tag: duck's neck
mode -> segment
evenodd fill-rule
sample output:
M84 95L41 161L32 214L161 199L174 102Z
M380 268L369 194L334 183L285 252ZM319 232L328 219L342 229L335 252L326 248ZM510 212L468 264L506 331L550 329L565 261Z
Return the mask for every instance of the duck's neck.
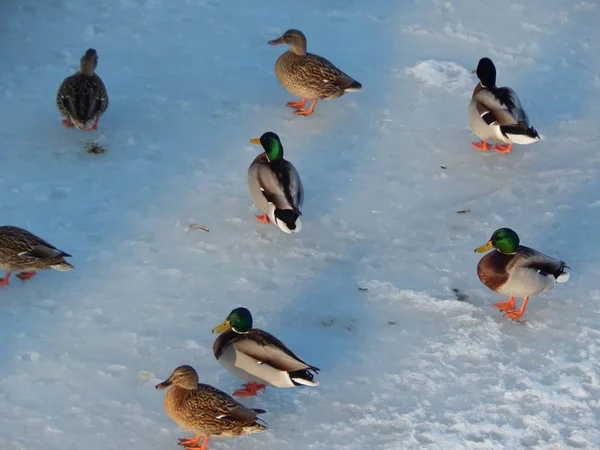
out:
M296 42L290 45L290 52L294 53L296 55L301 56L305 56L307 52L306 43L307 42Z

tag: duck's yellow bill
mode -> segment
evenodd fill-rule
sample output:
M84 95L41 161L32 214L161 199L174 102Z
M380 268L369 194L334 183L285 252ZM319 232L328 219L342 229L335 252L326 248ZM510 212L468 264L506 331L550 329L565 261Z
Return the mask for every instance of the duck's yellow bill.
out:
M220 333L226 330L231 328L231 324L230 324L229 320L225 320L223 323L213 329L212 332L213 334Z
M488 241L487 243L481 246L474 250L474 252L480 253L483 252L493 249L493 245L491 241Z
M260 139L258 138L256 139L251 139L250 142L251 144L255 144L256 145L260 144Z

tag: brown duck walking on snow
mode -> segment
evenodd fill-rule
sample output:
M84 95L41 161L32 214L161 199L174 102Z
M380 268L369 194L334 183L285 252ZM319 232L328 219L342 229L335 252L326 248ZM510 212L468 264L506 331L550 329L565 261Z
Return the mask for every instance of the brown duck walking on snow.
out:
M312 114L318 100L333 99L340 97L346 93L360 90L362 86L359 82L353 79L340 70L329 61L323 57L307 52L307 43L305 35L301 31L294 29L290 29L277 39L267 42L271 45L286 44L291 48L281 55L275 63L275 73L280 83L292 94L303 99L299 102L288 102L286 105L296 109L295 114L307 116ZM309 109L303 109L309 99L313 101Z

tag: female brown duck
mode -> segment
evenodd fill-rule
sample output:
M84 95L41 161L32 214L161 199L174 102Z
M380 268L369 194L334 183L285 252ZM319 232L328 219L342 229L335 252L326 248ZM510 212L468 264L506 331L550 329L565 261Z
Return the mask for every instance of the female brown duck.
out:
M299 102L288 102L287 106L296 108L295 114L307 116L313 113L318 100L333 99L340 97L346 93L360 90L362 86L359 82L353 79L340 70L329 61L323 57L307 52L307 44L305 35L301 31L294 29L290 29L277 39L269 41L269 45L288 44L291 48L279 57L275 65L275 73L281 84L292 94L303 99ZM313 100L309 109L303 109L308 99Z

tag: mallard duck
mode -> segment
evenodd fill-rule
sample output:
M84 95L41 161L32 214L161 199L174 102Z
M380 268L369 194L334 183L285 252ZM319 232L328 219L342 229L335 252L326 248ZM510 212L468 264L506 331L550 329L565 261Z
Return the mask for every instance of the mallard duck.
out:
M307 116L312 114L318 100L333 99L340 97L346 93L360 90L362 85L340 70L325 58L307 52L307 44L305 35L301 31L294 29L289 29L281 37L267 42L271 45L288 44L291 48L279 57L275 65L275 73L280 83L292 94L303 99L299 102L288 102L287 106L296 108L295 114ZM303 109L309 99L313 100L309 109Z
M227 394L207 384L199 384L198 375L194 368L188 365L184 365L175 369L168 379L157 385L156 389L162 390L171 387L164 399L164 407L169 417L178 425L185 430L196 435L193 439L179 439L179 444L190 450L206 450L210 437L231 437L251 434L267 430L267 426L259 422L257 415L267 412L265 410L247 408ZM204 436L202 445L198 444Z
M0 226L0 270L6 271L4 277L0 279L0 286L7 285L12 272L20 272L16 276L22 280L26 280L31 278L40 270L52 269L60 271L67 271L75 268L63 259L72 256L58 249L44 240L26 230L13 226Z
M527 306L529 297L546 292L552 289L556 282L566 282L569 278L568 267L565 262L554 259L528 247L519 245L520 241L518 235L512 229L502 228L495 231L488 242L474 251L480 253L495 249L480 260L477 269L477 274L482 283L492 290L510 298L507 302L499 302L494 304L502 311L507 311L505 315L514 320L521 318ZM524 299L520 309L516 310L515 297Z
M308 386L315 386L319 384L310 371L317 373L320 369L306 363L285 346L282 342L269 333L260 329L252 328L253 320L250 311L242 306L233 310L222 324L213 329L212 333L220 333L213 345L213 351L216 358L224 368L234 375L249 382L243 385L246 389L234 391L234 396L252 396L268 385L283 388L289 388L301 385Z
M97 130L99 119L108 107L109 99L106 88L100 77L95 72L98 62L97 50L89 48L80 60L80 71L66 78L62 83L58 91L56 101L61 114L66 118L61 123L70 128L77 128L90 131Z
M302 227L300 218L304 195L303 188L298 172L292 164L283 158L283 148L278 135L272 132L266 132L260 138L251 140L251 144L261 144L265 152L257 156L249 167L248 174L248 188L253 201L263 212L263 216L256 216L257 220L263 223L273 222L283 231L287 233L298 233Z
M489 151L492 146L485 141L490 140L507 143L507 145L496 144L495 151L501 153L510 153L513 143L520 144L528 144L541 140L540 136L534 128L529 126L529 120L523 108L515 91L507 87L496 88L496 69L494 63L488 58L483 58L479 61L477 69L472 72L477 74L480 81L474 90L468 110L470 124L473 131L482 141L472 143L473 147L482 151Z

